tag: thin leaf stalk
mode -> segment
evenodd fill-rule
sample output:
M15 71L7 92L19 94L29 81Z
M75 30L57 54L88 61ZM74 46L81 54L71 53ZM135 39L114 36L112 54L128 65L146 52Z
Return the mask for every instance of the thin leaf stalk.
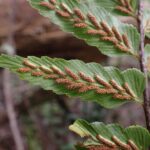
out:
M138 9L138 17L139 31L141 36L140 37L140 48L139 46L140 54L140 67L142 72L144 73L146 81L146 86L145 90L143 94L144 98L144 102L143 106L145 114L147 128L150 132L150 102L149 91L148 78L148 74L146 65L145 60L145 52L144 48L145 44L145 36L144 32L143 17L143 12L144 8L142 2L143 4L142 0L139 0Z

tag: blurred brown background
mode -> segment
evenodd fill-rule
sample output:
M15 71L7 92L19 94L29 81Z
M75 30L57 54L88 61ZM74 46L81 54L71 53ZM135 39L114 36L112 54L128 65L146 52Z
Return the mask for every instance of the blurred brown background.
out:
M75 135L68 130L68 125L78 118L83 118L89 121L102 121L106 123L116 122L117 123L121 123L125 126L135 124L139 124L144 125L144 117L142 108L137 104L127 104L114 110L107 110L94 103L83 102L78 99L73 100L64 96L58 96L50 91L45 91L38 87L32 87L26 82L20 80L15 75L1 69L0 72L0 150L69 150L73 149L73 144L78 140L78 136ZM23 56L33 55L38 56L46 55L52 57L59 57L67 59L80 59L86 62L94 61L106 65L115 65L123 69L130 67L137 66L137 62L134 62L131 58L111 59L104 56L95 48L87 45L82 41L75 38L71 35L60 31L58 27L53 24L47 19L42 17L34 10L30 7L26 0L0 0L0 53L15 54Z

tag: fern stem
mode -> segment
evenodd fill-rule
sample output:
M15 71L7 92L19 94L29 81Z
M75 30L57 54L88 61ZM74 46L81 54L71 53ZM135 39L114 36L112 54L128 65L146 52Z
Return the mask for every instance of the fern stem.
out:
M140 37L140 49L139 47L140 53L140 66L141 70L144 74L146 79L146 86L145 90L143 94L144 98L144 102L143 106L145 114L146 122L147 127L150 132L150 100L149 93L148 78L146 66L145 59L145 53L144 48L145 44L144 46L145 38L144 30L143 21L143 6L142 1L144 0L139 0L138 13L138 17L139 31L141 36Z

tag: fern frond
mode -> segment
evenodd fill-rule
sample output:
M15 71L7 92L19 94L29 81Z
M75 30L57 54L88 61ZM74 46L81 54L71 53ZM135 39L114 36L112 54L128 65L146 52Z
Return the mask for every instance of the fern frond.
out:
M145 79L142 73L135 69L130 69L124 72L122 72L116 68L108 67L105 68L98 64L94 63L90 63L86 64L81 61L77 60L72 60L68 61L61 59L54 59L46 57L39 58L35 57L22 58L18 56L14 57L8 56L3 54L0 58L0 67L8 68L19 75L23 79L28 81L35 85L39 85L47 90L51 90L58 94L65 94L69 96L73 96L80 97L87 100L92 100L96 102L105 107L111 108L122 104L126 102L132 102L136 101L142 103L142 93L145 87Z
M113 16L100 7L97 7L97 3L95 1L93 2L89 1L85 2L76 0L72 1L68 0L56 0L55 4L50 1L42 0L29 0L29 1L34 8L38 9L39 12L43 15L51 19L51 21L58 25L65 31L73 33L73 34L79 38L84 40L90 45L95 46L104 54L111 56L116 56L125 54L128 55L134 55L132 56L138 57L138 55L137 51L139 47L139 34L136 28L131 25L126 24L122 23L114 16Z
M85 139L83 143L82 144L78 144L77 149L78 150L80 150L80 148L84 148L87 150L133 150L147 150L150 145L150 134L148 130L142 127L138 126L131 126L127 128L124 128L117 124L113 124L105 125L104 123L100 122L89 123L84 120L79 119L72 124L74 125L70 125L69 128L72 131L76 133L80 136Z

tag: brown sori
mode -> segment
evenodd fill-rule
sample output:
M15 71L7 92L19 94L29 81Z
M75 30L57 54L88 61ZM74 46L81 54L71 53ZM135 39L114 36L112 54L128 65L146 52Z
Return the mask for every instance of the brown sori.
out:
M102 145L97 145L93 146L88 146L87 149L90 150L117 150L119 149L112 148Z
M66 78L58 78L57 80L56 78L56 83L61 84L72 84L72 81Z
M131 15L131 11L130 11L124 7L120 6L116 6L116 10L118 10L126 14Z
M19 72L22 73L27 73L31 71L31 68L23 67L16 70Z
M82 83L74 83L73 81L73 83L67 86L67 88L71 90L76 89L78 89L84 86L86 84Z
M100 88L96 90L96 93L99 94L115 94L117 91L113 89L108 89Z
M43 78L47 79L57 79L58 77L58 75L52 74L50 75L48 75Z
M93 83L94 81L95 80L91 77L85 75L84 73L80 72L79 71L79 75L81 78L82 79L88 82Z
M114 80L110 80L110 84L116 89L123 92L126 91Z
M106 41L114 43L116 45L118 42L118 40L113 37L102 37L101 39L104 41Z
M105 138L100 135L97 135L96 138L102 143L107 146L111 147L112 148L116 147L116 144Z
M33 69L36 69L38 66L32 63L27 59L24 59L23 62L24 65L29 67Z
M107 33L105 31L101 30L96 30L90 29L92 30L88 30L87 33L91 35L96 35L107 36Z
M129 9L132 13L133 9L129 1L130 0L125 0L125 4L128 9Z
M114 36L113 32L111 30L107 24L106 22L102 21L100 24L104 30L104 31L108 33L109 35Z
M135 95L131 89L130 88L127 82L126 84L125 82L124 87L127 93L133 97L135 97Z
M95 78L97 82L105 87L110 88L112 88L112 86L108 83L102 79L97 75L95 75Z
M95 90L99 88L98 87L93 85L89 86L90 85L85 85L79 89L79 93L83 93L91 90Z
M119 99L122 100L132 100L132 97L128 95L116 94L112 96L114 97L113 98Z
M73 79L75 80L79 80L79 77L69 69L70 68L65 67L65 70L68 75Z
M65 76L65 72L64 74L58 67L54 66L51 67L51 68L53 72L61 76Z
M92 24L98 29L100 29L100 26L98 22L97 21L95 16L89 13L88 15L87 15Z
M71 11L69 9L66 5L67 4L61 3L60 5L64 11L71 15L72 15Z
M123 33L122 38L125 44L128 48L130 48L130 44L128 38L126 34L124 34Z
M122 38L120 34L116 28L116 26L115 28L113 25L112 30L116 38L120 41L122 41Z
M120 51L125 52L129 52L129 48L126 47L121 44L117 43L119 44L117 44L114 46L120 50Z
M87 24L85 23L75 23L74 26L80 28L86 28L87 26Z
M76 23L82 23L82 20L79 18L75 18L72 20Z
M117 0L122 4L120 5L125 6L126 5L125 0Z
M44 2L40 2L39 5L42 6L43 6L51 10L54 10L55 8L56 7L52 4L51 4L48 2L42 1Z
M70 18L71 17L69 13L67 12L65 12L61 10L57 10L56 13L60 16L66 18Z
M75 8L74 11L74 12L81 20L85 20L85 17L81 10L79 8Z
M116 145L117 145L121 148L125 150L131 150L131 147L127 144L123 142L118 138L115 136L113 136L112 139Z
M132 149L133 150L139 150L139 149L135 143L131 140L129 140L128 143Z
M52 70L51 69L44 66L40 66L39 69L45 73L47 74L51 74L52 72Z
M43 76L43 72L37 71L35 71L30 74L33 76L34 76L38 77Z
M56 0L51 0L49 1L53 4L56 4Z

